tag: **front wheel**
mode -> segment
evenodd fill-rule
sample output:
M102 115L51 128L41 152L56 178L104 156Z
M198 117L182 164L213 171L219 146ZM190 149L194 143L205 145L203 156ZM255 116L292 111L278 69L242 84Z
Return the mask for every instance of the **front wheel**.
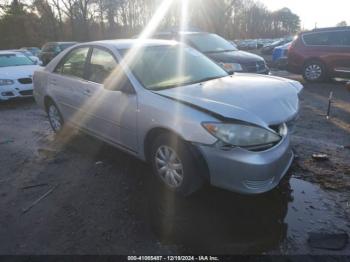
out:
M303 76L306 81L311 82L319 82L327 79L327 73L325 67L321 62L315 61L310 61L305 64L303 70Z
M55 133L59 133L63 128L63 126L64 122L61 114L56 104L51 101L50 101L47 106L47 112L50 124L52 128Z
M160 135L153 143L151 151L151 157L153 172L161 182L164 185L170 190L185 196L187 196L198 190L202 184L202 180L200 176L198 167L196 164L196 160L186 144L180 139L173 136L165 135Z

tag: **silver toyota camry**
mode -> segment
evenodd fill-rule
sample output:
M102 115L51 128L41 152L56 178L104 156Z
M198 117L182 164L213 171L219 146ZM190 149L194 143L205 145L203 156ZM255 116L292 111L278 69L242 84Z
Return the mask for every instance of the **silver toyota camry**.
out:
M78 44L60 54L45 69L34 74L34 95L37 103L47 112L53 131L63 133L66 126L73 126L151 164L155 175L171 190L187 196L198 189L203 183L208 182L214 186L245 194L257 194L266 192L276 187L289 168L293 160L293 153L290 147L290 134L299 109L299 100L298 96L303 86L298 82L277 77L247 74L229 74L218 65L201 53L185 45L173 41L151 40L113 40Z

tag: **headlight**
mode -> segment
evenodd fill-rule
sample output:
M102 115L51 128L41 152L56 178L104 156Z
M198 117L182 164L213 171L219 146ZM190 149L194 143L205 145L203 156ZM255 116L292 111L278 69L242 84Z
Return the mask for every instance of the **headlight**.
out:
M217 138L223 142L230 145L242 147L249 147L265 145L272 144L276 143L280 141L282 137L278 134L274 132L260 127L240 124L211 123L203 123L204 128L210 133Z
M14 81L9 79L0 79L0 86L10 85L14 84Z
M220 64L226 71L230 71L237 72L243 71L243 69L241 65L242 64L234 63L220 63Z

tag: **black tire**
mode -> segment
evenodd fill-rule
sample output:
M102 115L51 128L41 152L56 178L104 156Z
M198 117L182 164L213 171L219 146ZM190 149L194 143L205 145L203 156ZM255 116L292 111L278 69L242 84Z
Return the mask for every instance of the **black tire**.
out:
M61 113L59 109L55 103L51 100L49 100L46 105L46 110L49 120L51 127L55 133L60 133L62 130L64 125L64 121ZM53 114L51 110L55 110L57 114L57 119L54 120L52 116L52 114ZM59 127L58 125L59 123Z
M160 134L154 141L151 147L149 159L150 159L152 166L153 173L161 183L164 186L169 190L173 192L177 193L183 196L188 196L199 190L203 183L202 177L198 174L200 169L196 159L186 143L177 137L172 135L166 134ZM163 147L167 147L173 150L176 154L182 165L182 181L176 186L170 186L168 182L166 182L165 175L161 175L159 171L159 164L156 160L156 157L159 156L159 152Z
M313 60L306 63L305 64L303 68L303 77L305 81L313 83L325 81L328 79L327 72L325 65L321 62L316 60Z

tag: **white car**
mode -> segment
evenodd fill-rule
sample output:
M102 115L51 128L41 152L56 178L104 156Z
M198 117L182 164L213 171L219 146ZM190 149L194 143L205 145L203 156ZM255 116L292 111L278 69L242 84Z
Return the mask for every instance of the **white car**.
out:
M13 51L0 51L0 101L5 100L22 97L29 97L33 95L33 85L32 80L34 72L42 68L27 56L21 53Z

